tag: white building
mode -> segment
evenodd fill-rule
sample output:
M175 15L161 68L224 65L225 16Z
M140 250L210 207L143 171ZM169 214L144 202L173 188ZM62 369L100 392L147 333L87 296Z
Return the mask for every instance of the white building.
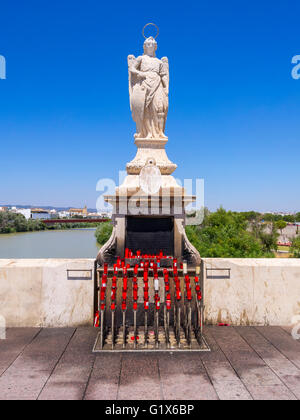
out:
M31 209L16 209L15 212L19 214L22 214L28 221L31 217Z
M60 211L58 214L59 218L69 218L70 216L70 212L66 211Z
M51 209L53 210L50 210L49 215L50 213L50 218L52 219L56 219L58 217L58 213L55 209Z

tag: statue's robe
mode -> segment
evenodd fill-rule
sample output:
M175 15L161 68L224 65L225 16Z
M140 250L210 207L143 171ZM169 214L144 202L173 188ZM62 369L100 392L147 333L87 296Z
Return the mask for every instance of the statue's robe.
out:
M158 122L159 115L163 117L165 122L168 110L168 98L167 89L163 84L163 76L168 83L168 65L167 61L163 62L155 57L144 55L135 59L132 55L128 57L129 71L129 78L130 104L133 118L137 125L137 137L143 137L150 136L153 138L161 137L163 134ZM137 75L130 73L130 68L132 65L146 77L140 79Z

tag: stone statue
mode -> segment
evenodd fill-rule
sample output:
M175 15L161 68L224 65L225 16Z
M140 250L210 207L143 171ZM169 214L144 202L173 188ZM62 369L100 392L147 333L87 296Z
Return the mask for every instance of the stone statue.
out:
M169 65L167 57L160 59L156 58L155 54L157 47L157 41L152 37L148 37L144 43L144 54L136 58L132 55L128 55L129 83L130 103L133 119L136 123L137 128L137 132L134 137L137 139L167 139L164 133L168 110L169 76Z

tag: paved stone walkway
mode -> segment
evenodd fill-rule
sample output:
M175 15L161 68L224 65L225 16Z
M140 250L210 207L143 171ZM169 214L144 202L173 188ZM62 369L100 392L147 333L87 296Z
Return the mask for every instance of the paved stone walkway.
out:
M148 354L92 354L91 350L97 333L94 328L32 329L7 329L7 340L0 340L0 399L69 399L74 400L89 399L135 399L166 399L170 400L189 399L205 400L230 399L300 399L300 342L292 339L289 328L277 327L205 327L205 335L212 349L211 353Z

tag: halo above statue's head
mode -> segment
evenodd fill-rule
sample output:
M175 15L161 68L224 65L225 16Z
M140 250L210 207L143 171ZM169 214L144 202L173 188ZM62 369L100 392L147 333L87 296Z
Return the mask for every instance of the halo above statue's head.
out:
M156 40L157 36L158 38L159 33L159 29L157 25L153 23L147 23L144 27L142 31L143 36L145 39L149 38L145 36L145 28L149 26L153 26L156 28L156 32L157 30L156 36L152 37Z

